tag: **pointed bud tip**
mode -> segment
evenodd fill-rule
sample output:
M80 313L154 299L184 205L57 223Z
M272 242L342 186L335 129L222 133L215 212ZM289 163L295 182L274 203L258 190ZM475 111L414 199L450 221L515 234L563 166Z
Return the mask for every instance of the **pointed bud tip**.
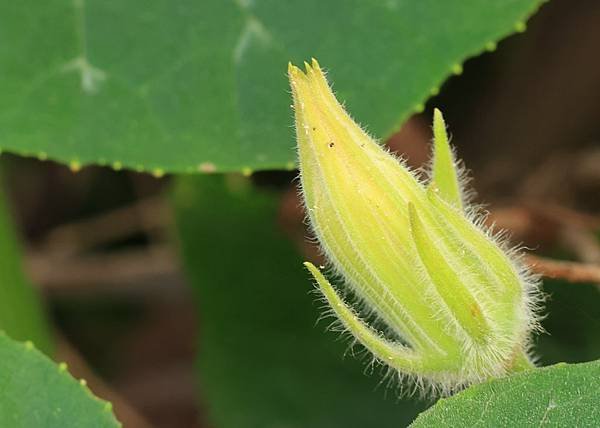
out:
M297 78L306 77L307 73L305 73L305 71L290 62L288 64L288 72L291 77ZM306 66L307 62L304 62L305 66Z
M298 67L294 65L290 62L288 62L288 73L290 77L293 77L302 72Z
M433 117L434 123L434 127L442 125L445 129L445 120L444 120L442 112L437 108L434 108L434 119Z
M307 74L308 74L313 71L311 66L312 65L305 61L303 62L306 73Z
M301 70L300 68L296 66L290 61L288 61L288 73L290 76L299 74L303 74L307 75L313 72L322 73L321 67L317 60L313 57L310 61L310 63L306 61L303 62L305 71Z
M303 264L304 267L316 278L321 274L320 270L312 263L308 261L304 261Z
M302 82L307 80L307 76L303 70L289 62L288 65L288 77L293 93L294 93L298 90L298 86Z
M309 272L317 282L320 289L324 292L332 292L333 288L329 282L325 278L319 268L310 262L306 261L302 263Z

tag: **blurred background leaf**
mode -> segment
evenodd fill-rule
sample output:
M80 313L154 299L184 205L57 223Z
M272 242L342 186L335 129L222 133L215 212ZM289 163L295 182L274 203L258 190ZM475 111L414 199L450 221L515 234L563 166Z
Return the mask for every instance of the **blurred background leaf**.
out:
M571 284L565 281L548 280L544 282L544 291L548 296L546 303L545 313L547 317L541 322L548 333L539 336L534 347L535 354L539 356L541 364L545 365L561 362L573 363L583 361L588 361L600 358L600 297L598 285L586 284Z
M44 427L48 428L79 427L121 427L113 416L111 405L94 397L89 390L74 379L66 371L66 366L59 367L48 358L35 349L31 343L20 343L8 338L5 334L0 334L0 427L30 428Z
M450 398L438 401L432 408L420 415L411 427L427 427L448 426L457 428L478 426L501 427L532 427L536 426L563 427L571 426L584 427L596 426L600 417L600 361L573 365L561 364L537 370L523 372L504 379L499 379L474 386Z
M51 0L41 3L29 0L20 2L3 2L0 6L0 38L11 41L0 48L0 68L3 74L0 105L0 145L15 153L59 160L77 169L83 164L94 163L152 171L158 176L165 172L201 172L292 168L294 160L291 113L285 71L288 60L297 63L315 56L329 69L339 97L347 102L350 111L380 137L389 137L413 111L421 111L428 96L438 93L440 84L451 72L460 73L465 58L495 48L496 41L512 32L526 28L524 22L542 0L453 0L441 2L434 0L355 0L343 2L258 0L152 1Z
M3 186L0 185L0 328L16 340L30 340L41 350L47 354L52 355L53 348L51 336L45 315L41 305L39 297L24 272L19 246L14 229L14 225L5 200Z
M256 190L250 181L239 176L200 176L178 180L175 192L176 216L184 263L196 295L200 316L199 384L212 422L219 427L359 427L367 426L392 427L407 425L425 405L409 400L398 400L396 389L389 392L386 399L386 385L376 386L381 380L379 373L365 376L363 364L353 357L343 358L348 341L336 341L337 333L323 334L327 321L315 325L321 311L308 276L302 267L300 258L289 241L276 226L279 196L272 191Z

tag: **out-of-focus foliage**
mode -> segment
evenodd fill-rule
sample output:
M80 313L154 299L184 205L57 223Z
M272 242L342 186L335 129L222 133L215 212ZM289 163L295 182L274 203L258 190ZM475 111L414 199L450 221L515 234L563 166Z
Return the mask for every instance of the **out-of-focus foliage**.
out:
M547 316L543 321L543 327L549 333L540 335L534 348L543 365L561 362L573 363L592 360L600 358L600 294L597 285L573 284L564 281L544 280L544 291L547 295L545 312Z
M199 320L200 332L199 377L211 420L219 427L334 427L363 426L396 427L408 424L425 405L409 400L398 401L395 389L389 390L386 398L386 385L376 386L381 376L365 376L361 363L354 358L342 359L347 342L336 341L336 334L323 334L326 322L315 325L320 313L308 276L290 242L276 227L278 198L276 194L256 191L247 180L237 176L219 177L206 176L179 180L175 194L178 230L185 265L196 294L201 316Z
M14 230L14 226L4 199L4 195L0 191L0 329L6 332L12 337L19 340L30 340L41 350L48 354L52 353L52 342L49 330L39 299L23 271L21 256Z

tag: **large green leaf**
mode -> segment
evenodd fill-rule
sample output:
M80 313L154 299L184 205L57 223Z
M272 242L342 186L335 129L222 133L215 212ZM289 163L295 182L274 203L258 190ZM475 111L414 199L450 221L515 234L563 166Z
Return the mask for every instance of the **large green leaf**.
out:
M248 180L238 177L198 176L179 180L176 190L177 223L186 267L197 297L200 312L199 369L201 389L214 425L220 427L290 427L405 427L426 405L398 400L395 389L386 393L386 386L375 387L382 379L380 373L365 376L363 364L353 357L342 358L347 345L346 341L335 341L337 333L324 333L326 322L315 325L320 313L309 277L292 245L279 230L277 224L277 194L253 191Z
M524 29L524 20L538 7L542 0L350 0L346 1L298 0L184 0L174 2L170 0L25 0L0 2L0 147L20 154L71 162L73 167L88 163L111 164L118 169L124 166L156 172L199 172L292 167L294 158L291 111L285 72L288 60L298 63L315 55L329 69L340 98L347 101L350 110L378 136L388 136L411 112L422 109L423 103L451 72L459 72L465 58L493 48L496 41L516 30Z
M38 348L49 354L53 351L50 334L38 296L23 271L19 246L13 228L13 223L8 212L4 198L2 186L0 184L0 329L6 331L13 337L20 340L29 340L35 343Z
M441 400L433 407L418 417L411 427L500 427L597 427L600 420L600 360L592 362L570 365L563 363L552 366L526 372L507 378L492 381L472 387L449 399Z
M113 415L110 403L104 402L94 397L84 384L78 382L68 374L64 365L57 365L34 348L31 342L20 343L8 338L4 333L0 333L0 426L13 428L40 427L50 428L79 427L120 427Z

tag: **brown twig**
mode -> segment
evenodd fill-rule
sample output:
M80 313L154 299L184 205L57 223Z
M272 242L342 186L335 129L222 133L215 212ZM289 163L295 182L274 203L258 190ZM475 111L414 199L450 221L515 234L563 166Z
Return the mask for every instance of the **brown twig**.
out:
M110 292L115 290L124 291L131 291L131 286L145 289L147 293L155 284L163 293L173 289L172 282L183 283L181 271L174 251L166 244L154 244L146 247L126 249L114 252L83 255L73 255L67 259L59 255L42 251L30 251L26 260L27 268L34 283L47 290L56 291L68 291L82 293Z
M563 279L573 283L595 283L600 284L600 266L596 265L567 261L561 261L535 256L530 254L525 256L525 260L533 272L543 275L544 277L556 279Z
M47 234L43 242L37 245L40 251L53 254L55 258L59 256L66 258L79 253L92 249L101 245L111 243L131 236L137 233L151 234L156 230L164 230L170 219L170 213L163 197L149 197L128 205L81 220L56 227Z
M166 244L154 242L146 248L128 249L110 253L88 253L95 247L113 242L139 232L157 236L154 232L166 230L171 220L169 212L162 198L152 197L82 221L60 226L49 233L43 243L30 251L28 257L28 266L35 283L52 290L74 290L92 293L100 287L104 289L109 285L127 290L127 284L137 284L167 278L179 281L181 273L176 256ZM565 279L576 282L599 282L597 274L600 264L600 246L591 231L600 227L600 218L551 204L543 206L524 205L495 209L488 219L501 228L510 230L517 241L540 244L552 244L558 242L573 252L582 263L556 261L535 256L528 256L534 271L548 277ZM307 253L313 258L315 246L306 244L306 231L302 225L301 205L296 192L292 189L283 200L281 218L288 235Z

